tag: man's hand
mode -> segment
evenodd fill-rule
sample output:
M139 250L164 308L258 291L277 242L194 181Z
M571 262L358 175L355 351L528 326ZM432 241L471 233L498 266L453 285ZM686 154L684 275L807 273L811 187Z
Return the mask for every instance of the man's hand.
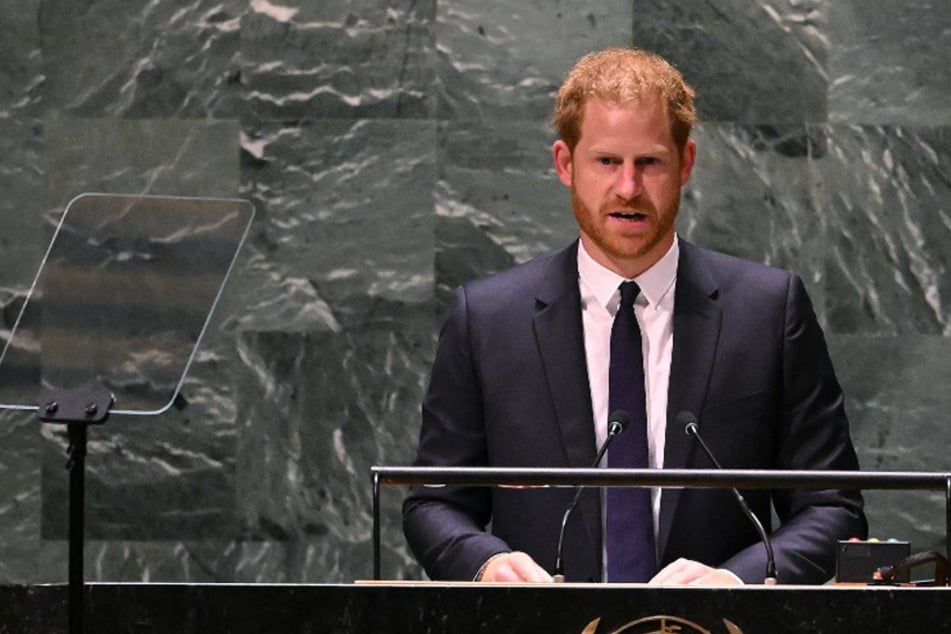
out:
M552 577L528 555L523 552L510 552L496 555L489 559L486 564L479 581L488 582L502 582L515 583L530 582L543 583L552 581Z
M712 568L698 562L681 558L669 564L655 575L649 582L650 585L703 585L708 586L731 585L742 585L742 581L732 572L722 569Z

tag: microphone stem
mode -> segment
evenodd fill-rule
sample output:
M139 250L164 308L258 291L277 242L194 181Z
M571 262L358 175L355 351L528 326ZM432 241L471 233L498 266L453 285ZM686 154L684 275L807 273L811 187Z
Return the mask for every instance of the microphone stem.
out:
M557 556L554 568L553 582L564 582L565 578L562 559L563 547L563 542L566 530L567 522L571 513L578 501L583 488L579 486L576 489L574 497L564 513L560 529L557 547Z
M766 551L767 561L764 585L777 585L777 576L774 555L771 542L759 518L749 507L745 499L740 493L736 487L731 487L732 492L745 514L752 522ZM699 433L695 423L689 423L686 428L689 434L693 436L699 443L704 452L717 469L724 469L720 464Z
M571 513L578 502L583 489L581 486L577 486L572 500L566 509L562 520L558 539L555 566L554 565L553 581L557 583L565 581L562 557L563 553L563 543L565 535L567 522ZM615 436L623 430L623 425L613 420L609 424L608 435L605 441L600 448L593 463L593 468L597 467L600 463L608 447Z
M774 556L771 543L761 522L756 514L751 510L743 497L734 486L731 490L747 516L753 523L766 550L767 559L766 572L764 580L764 585L776 585L777 581L777 575Z

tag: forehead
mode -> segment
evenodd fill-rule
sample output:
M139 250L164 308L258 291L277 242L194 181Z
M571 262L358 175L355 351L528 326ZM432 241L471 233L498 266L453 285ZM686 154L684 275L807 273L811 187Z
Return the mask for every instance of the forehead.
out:
M594 97L586 102L581 119L581 140L592 142L604 140L631 140L640 139L663 144L673 143L669 116L662 102L658 99L642 99L621 103Z

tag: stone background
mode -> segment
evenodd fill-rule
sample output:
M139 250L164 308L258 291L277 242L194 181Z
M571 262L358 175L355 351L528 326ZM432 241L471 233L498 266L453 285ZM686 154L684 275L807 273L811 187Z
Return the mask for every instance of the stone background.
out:
M566 194L550 165L548 116L553 92L577 56L605 45L636 45L658 51L679 66L699 93L698 165L687 191L678 230L691 241L800 272L811 291L843 383L863 467L872 470L948 470L951 357L951 63L951 13L945 3L844 0L609 0L584 3L565 0L274 0L4 0L0 5L0 297L5 329L10 329L59 215L73 196L88 191L248 198L258 209L254 225L183 392L190 405L158 418L115 417L89 434L86 578L99 581L342 582L371 576L370 465L408 465L417 439L419 401L448 294L459 281L519 262L567 243L576 233ZM62 430L9 410L0 414L0 582L57 582L66 580L66 476ZM944 494L871 492L868 496L873 535L911 539L915 551L943 547ZM384 490L384 576L419 578L399 531L400 491Z

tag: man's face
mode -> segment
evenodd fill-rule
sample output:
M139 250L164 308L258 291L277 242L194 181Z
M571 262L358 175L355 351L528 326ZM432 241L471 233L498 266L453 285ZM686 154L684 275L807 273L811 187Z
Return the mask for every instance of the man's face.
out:
M695 160L695 145L691 139L681 155L671 135L667 114L659 102L650 101L632 106L616 106L599 99L592 99L584 107L580 138L573 153L561 139L553 145L554 162L561 182L571 188L573 210L581 232L582 243L596 261L625 277L635 277L659 260L672 244L682 188L689 178Z

